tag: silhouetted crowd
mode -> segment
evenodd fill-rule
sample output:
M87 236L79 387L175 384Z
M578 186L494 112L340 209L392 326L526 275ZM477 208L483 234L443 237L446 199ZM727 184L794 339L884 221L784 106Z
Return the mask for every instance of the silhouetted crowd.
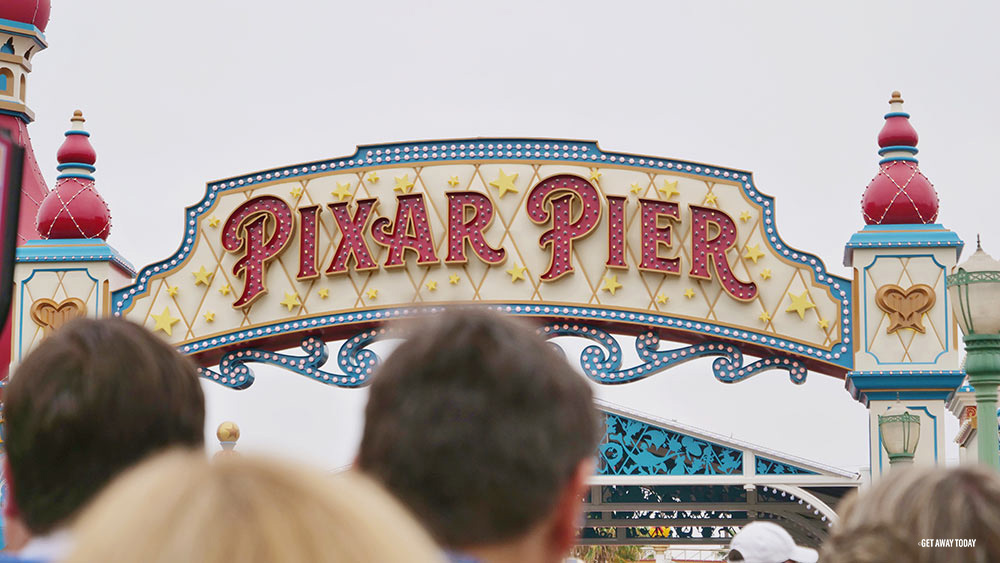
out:
M18 366L5 392L5 474L9 489L4 511L7 549L0 561L68 562L371 562L556 563L564 560L577 539L588 479L595 471L594 453L602 432L589 383L527 325L487 310L462 309L410 321L409 336L381 365L371 385L360 447L354 469L333 476L284 461L245 455L207 456L204 446L205 401L194 364L145 329L121 320L76 320L49 336ZM817 562L871 563L892 561L966 563L1000 561L1000 477L984 468L932 469L910 468L846 500L821 552L796 545L789 533L770 521L749 523L733 538L727 560L751 563ZM936 539L967 540L947 546Z

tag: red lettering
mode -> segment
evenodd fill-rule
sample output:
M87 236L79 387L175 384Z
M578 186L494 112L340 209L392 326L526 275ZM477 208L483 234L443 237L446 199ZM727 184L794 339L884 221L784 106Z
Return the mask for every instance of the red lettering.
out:
M316 248L318 243L317 232L318 215L321 208L318 204L306 207L302 207L298 209L300 217L299 240L299 270L297 276L297 280L306 280L318 277L316 262Z
M479 258L489 264L502 263L507 255L505 249L493 249L485 240L483 233L491 224L494 214L493 202L484 194L476 192L448 192L448 235L449 239L448 252L445 263L463 263L467 261L465 250L467 242ZM473 212L472 217L465 221L466 213L470 208Z
M388 248L387 256L384 264L385 268L400 267L405 263L404 255L407 249L416 252L419 265L439 263L434 247L433 239L427 219L427 213L423 194L397 195L397 208L394 222L385 217L376 218L371 227L371 234L376 242Z
M373 270L378 267L372 256L365 237L364 231L377 203L377 198L358 200L356 203L357 207L353 216L348 213L348 202L328 204L342 235L337 247L330 265L326 271L327 274L347 273L349 260L353 257L357 271Z
M680 257L664 258L659 255L660 245L671 248L671 241L672 226L669 222L662 226L658 223L661 217L666 217L675 221L679 221L679 208L678 203L647 199L640 199L641 220L642 257L639 269L679 275L680 271Z
M747 301L757 297L757 285L752 282L743 282L737 279L731 269L726 252L735 245L737 237L736 224L730 216L719 210L690 205L692 220L691 234L692 262L689 276L705 279L711 279L710 264L714 269L722 286L728 294L739 300ZM714 225L718 231L713 237L709 239L709 225Z
M264 282L267 263L275 258L284 248L291 238L291 232L294 226L294 217L288 205L282 200L273 196L261 196L245 202L232 213L226 221L222 235L223 246L227 251L236 253L244 250L244 255L234 264L233 273L245 280L242 295L234 302L233 307L245 307L268 292ZM270 229L270 237L266 236Z
M530 219L537 224L551 223L552 227L543 233L539 239L539 245L543 248L550 246L551 259L548 270L538 277L543 281L552 281L573 272L571 258L573 241L587 235L596 227L601 215L601 203L596 188L586 180L575 175L561 174L544 180L531 189L528 195L527 210ZM576 222L572 220L573 200L580 200L581 210ZM547 201L551 212L544 209Z
M608 258L605 264L611 268L618 268L627 269L627 264L625 260L625 214L624 212L627 198L620 196L607 196L608 206Z

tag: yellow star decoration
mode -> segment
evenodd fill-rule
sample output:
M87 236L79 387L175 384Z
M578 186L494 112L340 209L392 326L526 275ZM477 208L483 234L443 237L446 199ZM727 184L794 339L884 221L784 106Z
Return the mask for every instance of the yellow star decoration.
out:
M664 180L663 186L656 189L661 194L662 198L668 200L675 195L679 195L680 192L676 189L679 181L674 181L672 182Z
M457 274L453 274L449 276L449 283L453 285L458 284L461 278Z
M220 219L214 215L209 218L208 222L210 227L215 228L219 225L220 221Z
M178 294L179 290L180 289L176 286L168 286L167 291L167 292L170 297L174 297Z
M328 298L329 294L329 289L325 288L324 288L322 289L321 289L317 292L320 298L324 299Z
M196 280L195 285L203 284L208 286L214 274L207 271L202 264L198 272L192 272Z
M151 315L155 322L154 332L158 331L162 331L169 336L172 336L172 326L181 319L172 317L170 313L169 308L165 307L163 311L160 315Z
M763 311L758 317L761 321L766 323L771 320L771 318L769 314L765 311Z
M224 283L218 290L221 295L228 295L231 291L231 287L228 283Z
M378 294L378 290L376 289L369 289L366 293L368 299L372 300L376 299Z
M633 183L630 188L630 192L634 194L638 194L641 190L641 186L637 183Z
M301 187L300 186L296 186L290 190L290 194L292 198L296 198L296 199L300 197L303 191Z
M599 182L600 178L601 178L602 174L597 168L591 170L590 177L590 181L593 182Z
M351 189L351 182L343 183L337 182L337 187L335 190L331 191L331 195L337 197L338 201L342 201L346 198L349 198L353 195Z
M764 257L765 255L761 250L759 244L752 246L746 246L746 253L743 258L751 260L756 264L760 258Z
M518 189L514 188L514 182L518 179L518 174L508 175L505 174L502 169L499 169L499 176L488 184L499 189L499 197L503 197L508 191L518 193Z
M707 193L703 202L707 205L711 204L712 205L717 205L717 195L713 193Z
M378 182L380 178L377 174L377 173L373 171L367 177L367 181L370 183L376 183Z
M457 186L460 182L460 181L457 175L452 175L448 181L449 186L453 187Z
M792 303L786 310L786 312L794 312L798 313L800 320L804 318L805 311L812 308L815 308L815 304L812 303L806 290L802 294L797 296L793 294L789 293Z
M826 330L829 326L829 321L825 319L821 318L817 323L820 329Z
M611 276L605 276L603 280L602 290L607 291L614 295L616 291L622 287L622 284L618 282L616 274Z
M210 323L214 322L215 318L215 313L211 311L209 311L204 314L205 321L209 323Z
M739 217L742 222L746 222L752 219L752 214L748 211L742 211Z
M298 295L294 292L290 293L286 292L284 294L284 299L280 303L280 305L285 306L290 313L294 308L302 306Z
M771 270L768 268L764 268L760 273L761 278L765 280L767 280L771 278Z
M695 297L695 293L693 289L691 288L687 288L683 293L686 298L690 299L694 297Z
M395 177L395 187L392 189L401 193L402 194L410 193L414 186L414 182L410 181L407 174L401 177Z
M519 265L515 262L512 268L505 271L511 276L511 283L513 283L520 279L521 280L526 280L524 273L526 270L526 268Z
M435 291L437 288L437 281L427 281L426 286L429 291Z
M662 293L661 293L656 296L656 302L660 304L666 304L669 299L670 298L666 295Z

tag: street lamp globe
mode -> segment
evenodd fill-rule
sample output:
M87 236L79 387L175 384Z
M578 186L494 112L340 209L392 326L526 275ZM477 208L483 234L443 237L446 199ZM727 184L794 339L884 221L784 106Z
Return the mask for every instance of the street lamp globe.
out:
M977 244L977 250L967 261L957 267L955 272L948 276L948 291L953 303L956 319L965 335L976 334L1000 334L1000 262L990 256Z
M977 240L977 250L965 263L959 265L947 278L948 293L953 305L955 317L965 336L966 352L965 368L970 383L974 389L977 406L977 443L979 462L1000 469L1000 442L997 431L997 390L1000 383L1000 263L985 252Z
M900 412L893 412L891 406L885 415L878 415L878 421L882 445L885 449L892 465L903 463L912 463L920 438L920 416L904 410Z

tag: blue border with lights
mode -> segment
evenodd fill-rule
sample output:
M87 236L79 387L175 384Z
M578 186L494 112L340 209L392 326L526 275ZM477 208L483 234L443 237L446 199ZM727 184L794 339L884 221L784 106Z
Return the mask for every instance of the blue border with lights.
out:
M862 230L854 234L845 246L847 253L856 248L896 248L947 247L955 248L959 256L965 244L956 233L945 228L940 224L930 224L868 225Z
M115 264L130 276L135 277L135 267L129 262L115 249L109 245L102 239L44 239L27 241L16 249L16 263L82 262L107 261Z
M351 156L278 168L208 183L205 197L200 202L186 209L184 240L173 256L147 266L140 271L134 284L113 292L111 307L114 315L120 316L131 307L135 298L145 293L152 277L173 270L188 257L194 246L199 218L213 206L217 198L224 193L268 182L303 178L335 171L358 171L374 168L456 163L525 161L624 167L653 173L678 173L715 181L731 181L739 183L747 197L762 209L763 228L767 244L783 258L809 268L816 283L827 288L840 303L841 339L830 349L807 345L770 334L672 316L604 308L550 305L527 303L491 305L514 315L554 316L584 320L633 323L697 333L739 341L806 358L847 370L853 366L853 355L850 347L852 302L851 280L829 274L819 257L789 247L778 234L774 219L774 199L757 190L750 172L678 160L602 151L596 142L563 140L478 138L473 139L425 141L362 146ZM397 307L318 316L278 322L189 342L179 348L186 353L198 353L284 333L379 321L412 314L414 307Z

